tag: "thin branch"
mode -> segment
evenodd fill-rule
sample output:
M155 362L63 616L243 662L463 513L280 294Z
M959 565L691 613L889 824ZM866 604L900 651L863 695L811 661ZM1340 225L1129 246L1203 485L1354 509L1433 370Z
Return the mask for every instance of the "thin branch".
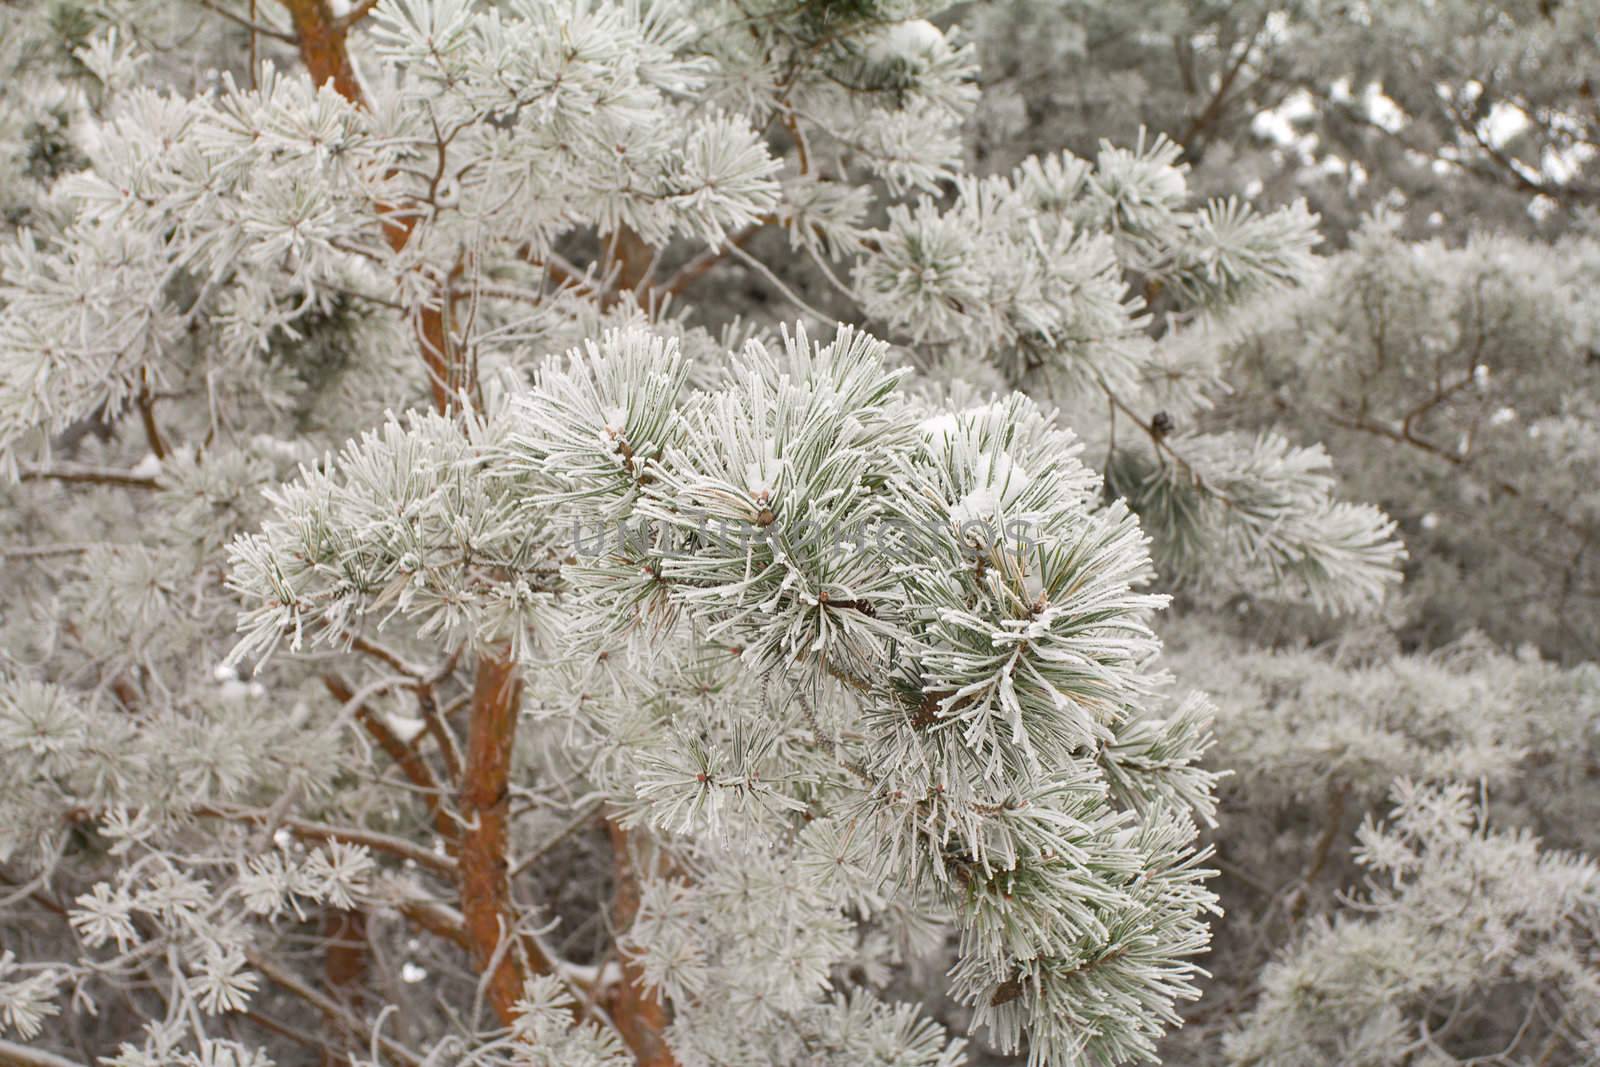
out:
M443 791L428 764L416 747L398 737L383 720L363 703L358 703L353 712L355 719L379 745L423 795L436 829L453 855L458 835L450 816L443 808ZM323 676L324 687L340 702L347 705L356 699L348 684L336 675L330 673Z
M378 0L361 0L361 2L344 15L337 18L334 23L339 30L346 31L366 17L377 4Z
M622 980L610 989L607 1006L616 1029L633 1052L639 1067L678 1067L678 1063L667 1044L664 1034L670 1020L665 1007L657 996L646 991L642 970L637 960L624 951L621 955ZM629 833L613 819L607 818L606 826L612 842L615 887L611 910L612 923L619 936L632 927L641 903L640 877Z
M1482 478L1495 491L1530 504L1554 522L1587 541L1593 537L1594 532L1557 510L1546 501L1527 495L1520 485L1492 475L1485 476L1474 464L1472 456L1449 450L1417 434L1409 428L1396 429L1364 416L1348 417L1331 410L1314 406L1307 409L1341 428L1375 435L1431 455ZM1280 398L1275 401L1278 408L1287 409L1288 405Z
M84 543L81 544L33 545L9 547L0 546L0 558L16 558L20 559L37 558L66 555L77 555L85 553L95 548L98 544Z
M86 1067L82 1063L41 1050L31 1049L0 1039L0 1067Z
M253 93L258 90L259 50L259 30L256 26L257 18L257 0L249 0L249 15L251 23L249 42L250 89Z
M1267 19L1263 18L1246 43L1243 49L1225 72L1210 100L1200 113L1193 119L1177 139L1187 155L1194 159L1198 154L1191 143L1197 136L1208 132L1222 114L1224 101L1254 50L1257 42L1267 25Z
M339 1055L327 1045L311 1037L302 1030L257 1011L245 1010L242 1014L244 1018L259 1027L310 1049L323 1052L324 1056Z
M428 685L422 685L417 688L418 707L422 713L426 732L433 738L443 760L449 781L459 787L462 773L462 757L457 738L440 712L432 687Z
M362 908L343 909L328 907L323 911L323 968L325 983L331 999L345 1007L350 1014L359 1015L368 998L369 954L366 914ZM325 1027L332 1041L347 1049L359 1046L365 1034L348 1026L344 1017L329 1015L325 1017ZM338 1067L353 1062L348 1052L341 1053L330 1047L324 1055L323 1067Z
M360 845L407 860L446 876L455 876L458 868L453 860L402 838L358 827L337 826L291 817L281 819L281 828L305 840L332 841ZM208 805L193 809L193 814L202 817L212 817L253 824L261 824L267 821L271 813L264 810L239 808L220 805Z
M347 1024L361 1031L368 1029L365 1021L350 1015L342 1006L326 995L306 984L284 968L251 949L246 949L245 958L250 965L280 988L316 1007L324 1014L343 1019ZM409 1050L381 1034L374 1034L374 1042L392 1057L408 1067L422 1067L423 1060Z
M600 802L596 801L586 806L571 820L558 831L520 860L510 872L510 877L514 879L525 871L534 863L594 820L599 811Z
M745 227L721 246L702 252L676 271L672 277L654 290L658 295L678 295L724 260L728 254L729 246L742 247L760 230L771 223L772 218L766 218Z
M398 673L417 679L423 679L427 673L424 669L403 659L398 653L376 642L358 635L352 635L350 639L350 647L354 650L377 659L394 669ZM344 700L349 699L348 695L339 699Z
M1323 830L1316 843L1309 861L1288 901L1287 909L1291 922L1297 922L1304 912L1308 894L1312 884L1324 868L1331 854L1333 845L1343 827L1347 797L1350 791L1349 782L1330 780L1328 784L1328 793Z
M278 30L234 13L212 0L197 0L201 6L249 30L254 34L264 35L292 45L297 43L297 39L293 34Z
M747 266L759 273L770 283L778 289L781 294L798 308L825 324L830 321L830 317L808 304L764 264L738 246L726 241L724 246L733 255Z
M140 415L142 426L151 451L158 460L165 460L170 452L155 417L153 396L147 388L140 391L135 402Z
M99 467L79 464L59 464L49 467L23 467L20 473L20 481L48 480L72 483L95 484L153 490L159 488L158 480L152 476L136 474L129 470Z
M405 918L420 929L446 940L470 952L471 944L467 936L463 919L459 912L440 902L415 898L408 898L394 902L392 906Z

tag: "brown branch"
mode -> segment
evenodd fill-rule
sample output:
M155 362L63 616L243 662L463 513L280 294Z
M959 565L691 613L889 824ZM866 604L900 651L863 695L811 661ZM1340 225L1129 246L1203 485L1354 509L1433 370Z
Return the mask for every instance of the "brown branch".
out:
M515 936L516 925L510 904L507 854L509 778L521 692L519 670L508 649L497 655L483 654L478 662L472 697L464 779L459 801L464 829L460 841L460 883L462 912L470 953L479 972L486 975L488 1001L503 1025L511 1026L524 981L519 954L503 950L502 942Z
M422 685L417 690L419 708L423 716L425 730L434 741L444 762L447 776L452 784L459 787L462 773L460 750L455 736L439 710L432 686Z
M28 559L70 555L80 555L92 550L97 545L91 544L58 544L48 545L0 546L0 558Z
M41 1050L28 1048L0 1039L0 1067L86 1067L82 1063Z
M461 913L439 901L408 897L390 903L402 916L418 928L447 941L470 953L473 947ZM558 967L554 958L534 934L523 933L518 939L518 946L526 956L533 971L542 974L560 974L564 981L582 993L588 993L590 983L573 976L567 968ZM583 1021L584 1014L575 1005L574 1016L577 1021Z
M331 83L340 95L359 108L367 105L347 52L346 37L350 25L333 16L326 0L281 0L292 16L301 58L314 82L320 86ZM428 374L430 391L435 409L443 413L450 410L453 398L452 350L446 326L449 298L447 284L438 303L426 303L417 312L414 330ZM404 211L395 205L379 204L378 211L382 218L384 239L396 254L405 249L420 217L418 211ZM443 146L441 142L439 163L443 164Z
M522 244L515 252L516 258L543 271L547 278L559 288L569 287L584 295L594 295L596 291L588 279L572 264L554 252L550 252L540 257L532 244Z
M1348 417L1328 409L1313 406L1308 410L1341 428L1374 435L1428 454L1481 478L1494 491L1530 504L1553 522L1588 542L1594 532L1558 510L1546 501L1527 495L1521 486L1502 478L1486 474L1474 464L1472 456L1449 450L1428 439L1418 436L1409 426L1396 429L1364 416ZM1289 410L1289 404L1280 397L1274 403L1281 410Z
M367 1029L364 1021L348 1014L340 1004L318 990L304 983L285 968L261 955L252 949L246 949L245 956L248 963L276 986L317 1008L323 1014L341 1018L346 1024L359 1030ZM422 1059L396 1042L377 1033L372 1040L391 1057L408 1067L422 1067Z
M463 949L471 949L460 914L438 902L409 898L394 903L393 907L408 921L420 929L450 942Z
M1480 157L1464 158L1461 153L1443 154L1443 149L1456 147L1459 142L1431 146L1405 134L1406 126L1391 128L1348 102L1337 99L1310 80L1262 75L1292 90L1305 91L1324 108L1338 111L1342 117L1390 140L1402 148L1486 182L1504 187L1503 172L1486 165ZM1593 198L1600 194L1600 190L1582 187L1541 185L1529 188L1524 175L1513 174L1513 183L1526 191L1536 191L1564 203Z
M1224 100L1236 81L1267 24L1267 19L1262 19L1240 53L1225 72L1207 105L1188 125L1177 140L1191 159L1199 157L1192 143L1196 137L1208 132L1222 114Z
M360 828L337 826L285 816L278 823L281 828L304 840L333 841L362 846L413 862L419 866L453 878L457 873L457 865L453 860L402 838ZM206 805L192 809L191 813L199 817L218 818L255 825L265 824L273 815L269 811L254 809L238 809L217 805ZM75 809L74 814L77 818L94 817L83 809Z
M1328 784L1328 794L1323 830L1314 846L1312 854L1295 890L1291 894L1287 903L1287 909L1291 922L1297 922L1303 915L1311 885L1324 868L1331 854L1332 847L1343 826L1346 802L1350 789L1349 782L1330 780Z
M151 451L158 460L165 460L170 451L156 421L154 410L154 399L148 389L142 389L137 396L135 403L140 415L142 426Z
M329 1041L322 1058L323 1067L341 1067L354 1061L350 1053L337 1050L359 1048L364 1035L351 1029L346 1020L361 1017L367 998L368 958L365 913L359 909L345 910L328 908L323 915L324 975L330 998L342 1008L341 1014L323 1013Z
M283 32L238 15L211 0L197 0L201 6L256 34L265 35L286 43L295 44L297 39L291 34Z
M134 474L126 470L74 464L61 464L50 467L25 467L20 470L20 481L37 481L46 480L73 483L95 484L152 490L159 489L156 477Z
M612 246L615 251L615 278L601 299L602 308L614 305L624 294L633 292L638 289L654 256L654 250L630 227L623 225L613 236Z
M1416 422L1434 409L1445 403L1455 395L1474 384L1476 380L1473 373L1469 373L1449 387L1438 386L1432 395L1408 411L1401 420L1402 434L1409 438L1413 437Z
M1465 132L1499 171L1509 177L1513 186L1530 193L1547 196L1559 201L1570 197L1593 199L1600 191L1576 184L1553 187L1543 179L1543 171L1536 177L1530 174L1522 163L1499 148L1485 134L1481 123L1465 113L1451 101L1436 101L1435 107L1441 117ZM1489 100L1483 99L1480 106L1488 106Z
M452 388L455 378L453 349L446 324L445 305L454 303L446 285L438 303L426 303L417 311L414 331L427 372L430 391L435 409L440 412L450 412L453 402ZM385 236L396 253L403 249L415 227L415 219L397 220L385 219Z
M422 792L436 831L445 841L447 849L454 853L457 832L448 812L443 808L443 791L428 764L416 747L400 739L381 718L361 703L353 711L354 718L402 771L408 780ZM339 676L330 673L323 676L324 685L332 696L342 704L348 704L355 694Z
M619 951L623 979L608 990L606 1007L619 1034L633 1052L640 1067L679 1067L666 1042L664 1033L670 1021L667 1011L656 996L645 992L642 969L634 956ZM615 886L611 909L613 926L619 939L631 928L640 906L640 884L628 832L608 817L606 824L613 851Z
M521 858L511 872L511 878L515 878L525 871L541 858L575 834L591 824L599 813L599 803L597 802L586 807L551 837L537 846L527 855Z
M331 82L338 93L352 103L362 103L362 93L346 48L346 27L340 25L339 20L334 17L326 0L280 0L290 13L296 32L295 39L303 62L316 85L320 87Z
M663 284L655 289L654 293L665 295L678 295L710 271L730 254L732 247L743 247L761 229L772 220L762 220L739 231L718 247L701 253L688 262Z
M322 1052L325 1059L330 1056L340 1056L330 1047L299 1029L277 1019L254 1010L246 1010L241 1013L244 1018L256 1026L313 1050ZM336 1062L349 1063L349 1057L341 1057Z
M361 0L362 1L344 15L336 19L336 26L342 31L346 31L365 18L377 4L378 0Z
M416 665L409 663L392 650L378 643L358 635L352 635L350 639L350 648L383 662L397 672L410 678L419 679L425 676L423 670ZM348 700L347 696L341 698L341 702Z

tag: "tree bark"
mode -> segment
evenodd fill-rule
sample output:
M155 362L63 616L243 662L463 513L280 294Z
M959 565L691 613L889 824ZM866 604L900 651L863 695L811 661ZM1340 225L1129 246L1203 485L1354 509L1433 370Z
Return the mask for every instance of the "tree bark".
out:
M339 94L353 103L362 102L362 93L346 48L346 30L333 15L326 0L281 0L291 15L295 28L300 56L315 84L320 87L331 82Z
M330 908L324 912L323 933L325 944L324 969L329 997L343 1009L341 1014L329 1013L325 1015L325 1024L330 1040L322 1058L323 1067L344 1067L353 1061L352 1051L361 1050L366 1035L353 1032L345 1020L364 1017L368 971L365 914L361 911Z
M348 26L334 17L326 0L281 0L292 16L300 56L314 82L319 86L331 83L337 92L352 104L364 107L366 102L349 57L346 41ZM451 299L447 283L438 294L438 300L418 310L413 329L428 373L430 393L436 410L446 413L452 405L454 380L452 346L447 327L447 303ZM397 254L405 247L417 223L414 214L397 217L393 205L379 205L385 240Z
M640 1067L678 1067L678 1062L670 1051L664 1035L671 1018L656 996L645 991L641 968L627 953L618 953L623 979L609 991L607 1007L617 1031L633 1053ZM612 905L613 926L619 939L632 925L640 906L640 888L628 832L608 818L606 825L613 849L615 881Z
M524 975L516 945L515 921L510 904L507 851L509 775L521 690L518 668L507 649L498 656L485 655L479 658L471 704L465 769L460 804L463 827L459 858L462 913L473 962L485 979L488 1001L502 1024L509 1026L517 1015L514 1008L522 993Z

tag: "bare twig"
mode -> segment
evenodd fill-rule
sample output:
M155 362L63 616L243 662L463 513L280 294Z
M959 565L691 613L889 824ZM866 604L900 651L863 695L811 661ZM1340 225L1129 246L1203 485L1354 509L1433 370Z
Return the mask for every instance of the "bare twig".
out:
M1209 131L1221 115L1225 99L1252 54L1259 39L1267 24L1267 19L1263 18L1257 26L1241 51L1224 73L1207 105L1191 121L1177 140L1191 158L1197 157L1198 153L1193 143L1195 138Z
M746 227L727 240L722 246L702 252L676 271L673 276L655 290L659 295L678 295L710 271L727 257L730 247L743 247L762 228L770 223L771 219L765 219Z
M252 19L241 16L210 0L197 0L201 6L251 31L252 35L264 35L289 44L297 43L294 35L264 25Z
M0 1067L86 1067L79 1062L41 1050L28 1048L0 1039Z
M49 467L23 467L19 477L23 481L50 480L71 483L98 484L151 490L159 488L157 479L152 476L136 474L129 470L99 467L79 464L59 464Z
M364 1021L351 1015L338 1003L318 990L306 984L285 968L251 949L247 949L245 955L247 962L275 985L319 1009L323 1014L342 1019L349 1026L365 1031L367 1027ZM407 1067L422 1067L423 1059L391 1039L376 1033L373 1040L387 1054Z
M548 839L536 847L526 856L522 858L510 872L510 877L514 879L525 871L542 857L583 828L593 822L599 812L600 802L592 802L584 807L576 816Z
M140 415L142 426L151 451L158 460L166 460L169 450L155 417L153 396L147 388L140 391L135 402Z
M448 876L455 876L457 868L453 860L402 838L358 827L338 826L286 816L280 821L281 828L297 837L308 840L335 841L363 846L413 862L420 866ZM192 810L196 816L220 818L240 822L259 824L267 820L271 813L264 809L242 808L220 805L208 805Z

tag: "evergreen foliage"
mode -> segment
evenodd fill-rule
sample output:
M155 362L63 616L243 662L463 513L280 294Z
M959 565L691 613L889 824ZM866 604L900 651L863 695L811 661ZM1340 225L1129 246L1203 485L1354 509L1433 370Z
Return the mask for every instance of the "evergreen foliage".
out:
M1590 54L1583 5L1393 5L951 4L930 0L193 0L57 0L0 5L0 1047L0 1065L676 1067L1575 1062L1600 1054L1593 824L1600 686L1586 656L1593 565L1592 238L1406 242L1439 200L1412 180L1444 159L1540 226L1579 226L1591 162L1584 88L1531 63ZM1302 95L1318 101L1314 130L1410 212L1351 222L1369 201L1305 184L1324 221L1289 186L1319 159L1263 154L1250 123ZM1400 155L1339 131L1348 93L1398 102ZM1042 17L1062 18L1078 73L1042 38L989 65ZM1512 142L1483 131L1502 96L1530 121ZM1093 109L1052 110L1069 77ZM1537 546L1493 553L1486 543L1511 529ZM1531 556L1549 580L1517 604Z

